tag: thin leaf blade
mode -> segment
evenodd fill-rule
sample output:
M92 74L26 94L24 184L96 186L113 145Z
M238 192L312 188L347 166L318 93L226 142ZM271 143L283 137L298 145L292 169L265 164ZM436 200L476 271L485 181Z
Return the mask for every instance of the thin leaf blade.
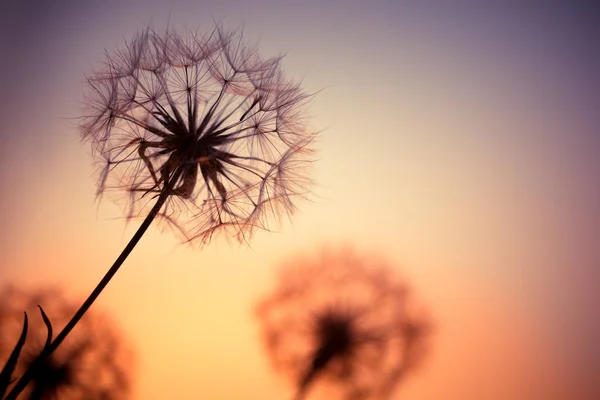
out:
M43 350L45 351L51 343L53 335L53 330L51 322L47 316L43 309L39 304L38 307L42 316L42 317L47 329L47 336L45 344Z
M28 329L28 319L26 311L24 314L24 321L22 331L20 337L7 362L0 373L0 398L2 398L6 392L10 384L12 383L11 378L13 372L16 366L22 349L25 343Z

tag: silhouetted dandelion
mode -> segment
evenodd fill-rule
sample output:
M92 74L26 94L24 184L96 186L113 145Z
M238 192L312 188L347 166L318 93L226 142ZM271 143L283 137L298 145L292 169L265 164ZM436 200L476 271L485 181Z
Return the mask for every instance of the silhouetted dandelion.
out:
M144 218L139 228L116 261L74 316L52 342L42 358L58 347L115 274L155 218L165 221L183 235L186 242L204 244L220 232L244 242L258 228L269 229L269 221L295 211L295 198L307 196L308 177L306 169L312 161L311 143L315 135L306 129L303 117L303 108L310 98L298 85L283 76L279 57L263 60L255 48L245 44L239 32L227 33L219 26L204 37L194 30L181 35L169 30L161 35L151 29L144 30L122 49L106 56L105 68L87 78L87 113L81 124L82 138L91 141L93 152L101 164L97 193L116 192L125 195L126 218ZM9 397L13 398L24 388L33 373L29 370L19 381Z
M42 363L30 384L22 394L24 399L35 400L56 399L63 400L96 399L115 400L128 398L130 393L132 359L130 350L123 346L121 336L111 325L107 319L97 314L89 314L82 320L79 328L61 348L56 351ZM34 316L38 304L43 304L48 316L59 326L64 325L76 310L78 305L69 301L56 289L48 289L29 291L8 287L0 291L0 363L4 363L18 338L22 323L23 310L32 311ZM47 333L42 318L32 320L29 325L28 339L14 373L18 377L27 369L43 348Z
M297 386L296 400L303 399L310 388L328 391L327 398L336 398L330 391L336 391L343 399L388 399L401 379L422 361L429 325L428 320L416 307L407 284L393 275L391 270L374 258L359 258L346 250L335 253L325 252L319 259L295 258L280 273L277 289L258 304L257 314L262 330L266 349L275 368L288 375Z
M171 31L161 36L148 29L138 35L125 49L108 57L105 70L89 77L89 113L82 127L84 138L89 139L102 164L98 192L113 191L126 195L126 214L128 218L146 216L154 206L159 217L173 226L190 241L207 242L215 233L222 232L243 240L256 228L268 228L268 216L294 212L293 198L305 195L307 190L305 168L309 161L309 146L314 136L305 129L301 111L309 96L295 83L285 79L280 68L280 57L262 61L255 49L244 44L239 33L226 33L219 28L204 37L193 31L181 36Z

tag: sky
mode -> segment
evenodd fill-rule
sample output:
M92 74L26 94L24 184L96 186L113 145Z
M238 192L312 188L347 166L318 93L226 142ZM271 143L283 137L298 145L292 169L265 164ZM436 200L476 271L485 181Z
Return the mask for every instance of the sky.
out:
M584 2L352 1L138 1L95 0L83 2L5 1L0 8L0 88L0 209L0 282L63 286L74 296L87 296L135 230L137 222L125 223L120 208L109 202L95 203L95 177L90 145L81 142L76 119L82 114L84 76L100 67L105 51L114 51L145 26L212 29L215 20L233 29L243 26L246 40L257 43L264 57L285 53L284 72L317 94L308 107L310 127L321 132L316 143L319 161L313 166L313 197L277 232L258 232L247 247L218 240L199 250L180 245L174 235L151 227L94 307L112 314L137 352L135 399L178 399L290 398L292 388L270 369L259 340L253 305L272 287L277 266L290 255L344 244L386 256L408 280L433 316L436 328L430 353L423 368L401 385L397 399L550 399L593 399L600 394L594 374L600 367L600 316L597 311L600 251L600 159L599 88L600 10Z

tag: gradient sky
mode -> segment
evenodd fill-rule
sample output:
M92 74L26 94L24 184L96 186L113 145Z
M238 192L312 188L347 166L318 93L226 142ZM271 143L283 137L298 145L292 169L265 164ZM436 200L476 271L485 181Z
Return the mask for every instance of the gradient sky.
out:
M258 233L248 248L217 241L200 251L178 245L173 235L151 228L95 306L113 313L138 351L136 399L276 399L289 398L290 388L268 368L251 312L255 300L271 287L273 271L287 254L318 249L322 244L352 243L360 249L379 251L397 264L436 319L436 333L428 364L402 387L398 398L432 400L591 399L600 392L593 372L600 370L600 317L597 313L600 251L600 126L599 122L600 10L573 2L546 1L543 7L524 2L340 1L138 1L97 0L84 2L6 1L0 8L0 83L2 90L0 122L0 281L61 284L74 295L87 295L137 227L125 224L119 209L111 203L94 204L95 183L89 147L80 142L75 118L80 115L83 77L101 65L105 49L112 51L151 21L155 27L212 27L213 18L234 29L244 24L245 38L258 43L265 57L285 52L284 67L289 76L302 80L307 91L321 91L310 104L311 127L323 131L318 142L319 160L314 169L314 202L303 204L298 214L277 233Z

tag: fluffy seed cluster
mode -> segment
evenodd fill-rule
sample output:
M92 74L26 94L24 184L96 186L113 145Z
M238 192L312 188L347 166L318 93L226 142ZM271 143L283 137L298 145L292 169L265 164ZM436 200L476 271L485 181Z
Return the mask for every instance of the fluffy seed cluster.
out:
M121 400L129 398L131 393L132 355L123 343L122 337L114 327L103 316L96 313L86 315L71 336L41 365L40 370L22 394L22 399L37 400L50 400L54 399L67 400L92 399ZM0 366L3 366L18 340L23 325L23 311L27 312L29 319L27 338L12 378L17 380L28 368L43 348L47 333L46 327L37 308L38 304L42 306L52 322L55 333L63 327L77 309L77 303L72 303L64 297L61 291L53 288L47 288L30 291L10 286L0 290Z
M88 77L86 105L88 110L81 126L82 137L90 139L100 164L98 194L113 190L126 195L126 214L129 219L144 216L154 203L152 199L161 195L168 197L159 215L190 241L205 243L217 232L225 232L239 240L245 240L255 228L267 229L269 217L293 213L295 198L307 195L307 168L312 159L311 143L316 134L307 131L302 111L310 98L297 84L285 78L280 67L281 57L262 60L255 48L244 43L240 32L227 32L218 27L208 34L202 35L197 31L188 31L182 35L170 30L161 35L149 28L137 35L125 48L108 55L104 69Z
M257 312L267 352L275 368L288 375L297 387L297 400L304 398L309 389L326 398L340 398L358 400L390 399L398 383L422 361L429 329L429 319L417 309L407 283L395 276L390 268L373 257L358 257L346 248L337 252L324 252L320 258L295 257L281 272L276 289L258 304Z

